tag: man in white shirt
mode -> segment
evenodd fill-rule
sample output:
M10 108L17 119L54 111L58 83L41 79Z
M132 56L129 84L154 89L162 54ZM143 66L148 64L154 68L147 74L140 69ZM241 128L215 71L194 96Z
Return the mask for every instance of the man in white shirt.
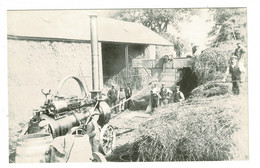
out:
M223 82L225 82L228 75L229 74L231 74L232 84L232 91L234 95L239 95L240 93L240 88L241 78L242 74L246 71L245 70L244 66L240 63L238 63L238 59L235 55L231 56L231 63L229 67L227 69L225 75L223 79Z
M185 100L184 94L180 91L180 86L176 86L176 93L175 91L173 98L175 103L176 102L181 102Z

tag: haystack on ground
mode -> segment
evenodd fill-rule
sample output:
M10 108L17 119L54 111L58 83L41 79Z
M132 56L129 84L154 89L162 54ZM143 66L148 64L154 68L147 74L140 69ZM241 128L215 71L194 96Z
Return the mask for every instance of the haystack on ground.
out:
M216 85L215 89L216 89L215 96L209 96L203 93L199 97L193 98L181 103L172 104L159 108L151 120L144 123L140 126L138 138L132 146L131 153L133 158L138 158L139 161L206 161L229 160L243 160L248 159L248 126L247 103L247 94L243 93L238 96L234 96L228 93L228 89L222 89L231 87L229 86ZM205 87L201 86L196 90L206 91ZM212 90L213 86L208 88Z

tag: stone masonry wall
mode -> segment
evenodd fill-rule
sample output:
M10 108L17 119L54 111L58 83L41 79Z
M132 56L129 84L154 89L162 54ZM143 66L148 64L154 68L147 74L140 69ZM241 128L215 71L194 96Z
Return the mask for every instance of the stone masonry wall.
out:
M42 41L8 40L8 79L9 123L9 127L16 125L20 122L28 121L28 117L32 114L32 109L40 107L44 103L45 97L41 92L41 88L52 89L52 93L56 93L57 87L60 81L65 77L70 75L77 76L85 75L85 80L82 80L90 89L91 85L91 53L90 44L86 43L72 43L56 42ZM80 90L78 85L74 80L69 80L64 86L61 93L65 95L76 95L80 96ZM82 73L80 73L80 69L82 69Z

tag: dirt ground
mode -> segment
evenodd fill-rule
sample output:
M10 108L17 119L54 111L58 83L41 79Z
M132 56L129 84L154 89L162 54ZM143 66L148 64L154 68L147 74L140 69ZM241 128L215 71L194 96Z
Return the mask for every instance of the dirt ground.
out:
M152 115L147 113L143 110L136 111L124 110L126 111L116 114L112 114L112 118L108 123L113 126L115 130L116 134L116 144L115 149L112 154L106 157L107 161L112 162L127 162L131 161L128 156L128 151L133 143L138 137L139 134L138 131L139 126L143 123L154 118L157 115ZM236 96L226 96L218 98L212 98L209 100L219 101L219 103L228 103L232 107L237 105L241 112L237 116L236 120L241 120L240 124L241 130L237 132L233 135L236 140L236 144L241 151L239 153L248 155L248 109L247 102L248 98L246 93ZM24 126L24 122L20 122L16 127L9 127L9 162L14 164L15 160L15 150L17 138L21 130ZM237 160L245 160L244 155L242 156L237 156ZM248 88L245 86L245 90Z
M110 156L106 156L108 161L117 162L122 162L126 160L122 160L121 156L127 152L127 148L133 143L136 137L135 136L137 135L136 131L140 124L150 119L151 115L147 113L143 110L138 111L134 111L125 110L125 111L120 113L114 114L112 114L112 118L109 123L111 125L114 127L116 134L116 142L115 151ZM19 126L10 128L9 130L10 134L9 141L9 163L15 163L15 153L17 142L16 142L20 132L24 125L23 123L20 123Z
M106 157L108 161L116 162L120 162L131 161L127 158L123 157L128 154L127 151L130 147L133 142L134 142L138 135L138 128L140 124L152 118L152 116L144 111L145 110L135 111L131 111L127 110L117 115L112 116L110 123L114 128L116 132L116 145L115 149L111 155Z

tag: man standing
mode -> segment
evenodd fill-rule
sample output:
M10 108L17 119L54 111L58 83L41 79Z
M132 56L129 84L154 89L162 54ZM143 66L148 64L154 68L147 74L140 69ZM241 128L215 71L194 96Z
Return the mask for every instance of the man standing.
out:
M196 45L193 51L193 56L197 56L201 54L201 51L199 46L197 45Z
M184 46L181 42L179 37L177 37L177 40L175 44L174 42L174 49L176 52L176 57L181 57Z
M243 66L240 66L243 64L238 64L238 60L237 56L231 56L231 63L230 65L227 69L224 77L223 82L225 82L228 75L229 74L231 74L232 84L232 91L234 95L238 95L240 94L240 90L241 76L243 72L244 74L245 70Z
M124 106L125 103L124 102L126 98L125 91L124 92L123 87L120 87L119 96L119 105L120 103L119 107L119 111L121 112L125 110L125 104Z
M128 101L126 101L125 107L126 105L125 109L129 109L130 108L130 99L129 98L132 96L132 90L130 86L130 82L128 82L126 88L125 89L125 93L126 99L129 99Z
M165 84L162 84L162 87L160 91L161 101L161 102L163 105L168 104L168 100L170 96L171 92L168 88L165 87Z
M238 61L239 61L244 59L244 56L245 52L241 45L241 43L237 43L237 48L235 50L234 55L237 57Z
M173 96L173 101L176 102L181 102L185 100L184 94L180 91L180 86L176 86L176 91Z
M162 59L163 63L162 64L163 73L165 71L167 62L169 62L173 61L172 55L165 55Z
M115 88L115 86L116 85L112 84L112 88L108 91L107 95L110 100L110 107L111 107L115 106L118 98L118 92ZM117 107L114 108L110 111L114 111L114 113L117 113Z
M151 92L151 99L152 113L154 109L158 107L159 102L159 98L161 98L160 94L159 93L159 89L158 89L156 84L154 84L152 89Z

